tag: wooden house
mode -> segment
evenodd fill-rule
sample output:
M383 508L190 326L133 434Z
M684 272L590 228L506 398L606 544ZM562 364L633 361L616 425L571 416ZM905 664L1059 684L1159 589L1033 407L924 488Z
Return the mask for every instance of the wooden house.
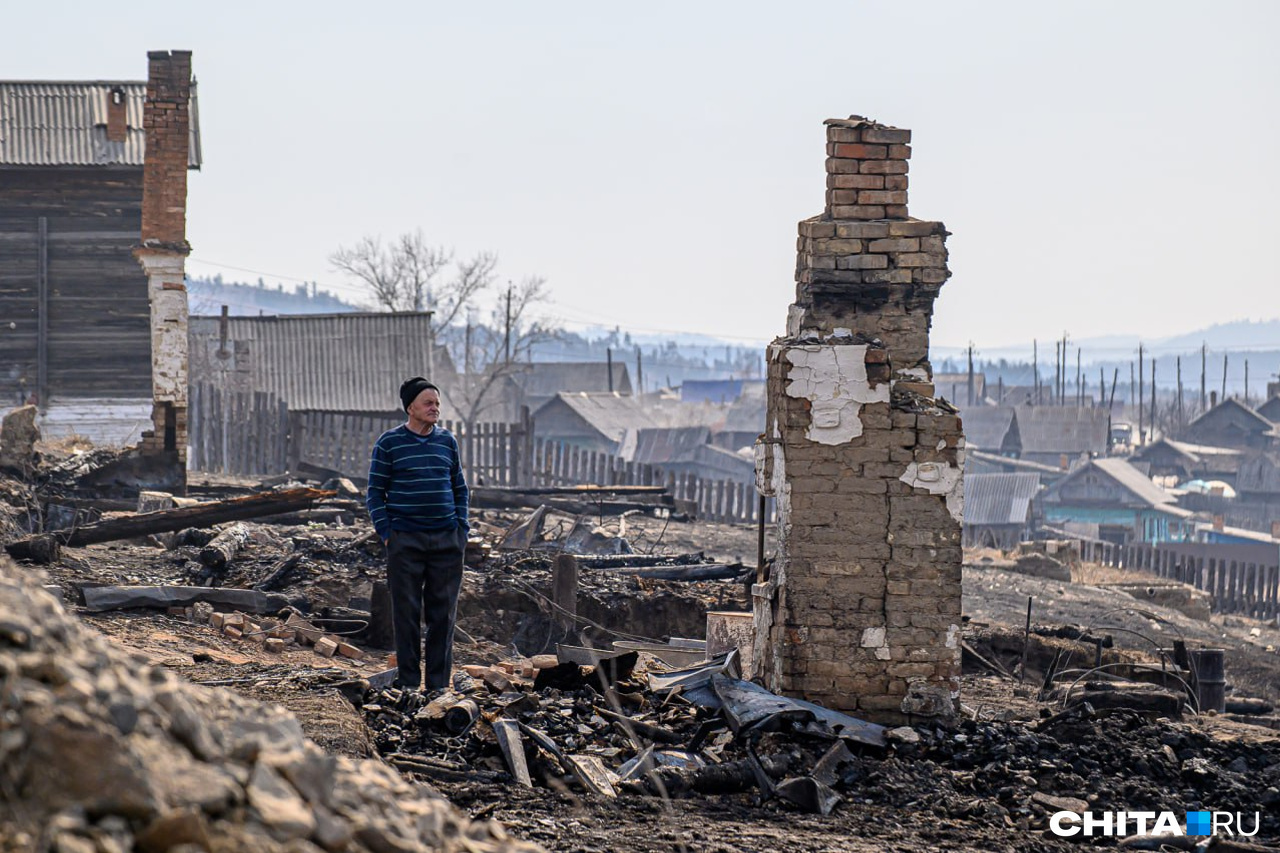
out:
M1175 505L1175 497L1157 486L1148 477L1126 460L1115 458L1089 460L1049 487L1042 500L1044 519L1049 526L1068 526L1095 538L1118 543L1184 541L1193 534L1192 513Z
M1179 436L1180 440L1194 444L1250 450L1264 450L1277 446L1277 440L1280 436L1274 423L1234 398L1230 398L1214 406L1191 422Z
M1029 536L1032 518L1033 503L1041 488L1039 475L1032 473L966 474L964 484L965 496L963 526L963 546L968 547L989 547L1009 550Z
M1079 459L1105 455L1109 447L1110 414L1105 408L1057 406L1021 406L1016 408L1018 429L1022 447L1021 459L1069 469Z
M535 438L566 443L588 450L612 454L618 453L628 430L638 430L659 426L638 399L616 393L560 392L533 412Z
M152 334L147 276L132 251L141 242L145 148L144 117L148 85L142 81L0 81L0 283L0 317L5 325L0 338L0 409L27 402L38 404L45 434L73 431L104 443L131 444L153 426ZM188 169L201 167L201 150L195 82L190 83Z
M967 447L978 449L986 453L1015 459L1021 457L1023 450L1016 409L1011 406L976 406L962 409L961 416Z

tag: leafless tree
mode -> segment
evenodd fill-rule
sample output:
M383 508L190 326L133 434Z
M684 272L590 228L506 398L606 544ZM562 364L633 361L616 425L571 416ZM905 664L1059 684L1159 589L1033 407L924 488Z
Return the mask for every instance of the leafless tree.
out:
M492 284L498 256L491 252L480 252L469 259L455 262L453 251L429 244L420 230L403 234L387 245L378 237L365 237L350 247L341 247L328 258L335 269L356 279L366 287L379 307L392 311L433 311L432 325L437 331L451 324L476 295ZM453 276L441 277L452 263L454 268Z
M553 338L557 329L548 319L535 315L538 307L550 300L550 293L544 277L529 276L516 285L512 284L499 299L487 326L469 323L463 349L463 369L451 401L462 422L469 427L480 421L499 402L494 392L508 378L519 372L536 344Z

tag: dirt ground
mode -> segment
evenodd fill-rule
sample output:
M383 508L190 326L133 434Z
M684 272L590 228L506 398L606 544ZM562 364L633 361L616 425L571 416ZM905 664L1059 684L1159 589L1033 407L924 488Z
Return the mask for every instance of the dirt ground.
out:
M1076 845L1045 835L1043 810L1025 806L1037 776L1001 762L1017 748L996 746L984 771L953 762L954 744L979 735L1016 744L1019 728L1063 710L1053 702L1039 700L1034 689L997 676L972 673L965 678L959 729L931 733L923 750L868 760L869 772L830 816L801 813L776 801L760 803L756 794L596 799L569 790L523 789L511 784L435 783L444 795L472 817L499 819L515 834L557 851L795 851L1066 850ZM306 733L329 752L356 757L374 756L377 750L361 715L349 699L355 681L386 669L386 651L370 649L366 660L322 659L303 647L268 654L257 643L228 639L210 627L152 611L82 613L82 619L130 650L195 682L226 685L249 696L283 705L297 715ZM963 606L972 635L995 631L1005 638L1020 636L1030 595L1035 626L1078 626L1088 633L1111 635L1116 647L1147 652L1181 637L1191 645L1226 648L1228 676L1238 693L1280 701L1280 630L1273 624L1216 615L1207 623L1102 588L1017 574L999 568L966 567ZM289 593L306 593L331 605L346 605L351 595L364 595L381 570L376 550L343 548L360 530L305 527L280 528L238 562L235 577L244 584L262 576L286 541L310 554L308 570ZM192 571L190 554L139 543L70 548L49 572L52 581L67 589L86 583L183 583ZM755 527L632 517L606 520L605 530L625 536L637 551L659 553L702 552L708 560L754 564L758 540ZM1206 738L1228 759L1274 754L1276 763L1245 767L1256 799L1271 790L1280 805L1280 731L1203 716L1176 724L1180 737ZM491 663L514 654L509 637L484 637L485 621L509 618L502 610L479 609L462 622L469 632L457 644L455 663ZM728 582L689 584L666 594L667 582L629 582L599 591L601 601L665 594L745 604L741 585ZM1134 776L1133 798L1162 784L1157 770L1121 769L1105 777L1117 797L1125 796L1117 774ZM1071 778L1053 757L1040 761L1040 785L1069 789ZM1017 655L987 643L982 650L1013 670ZM480 517L498 530L519 515L489 512ZM1103 782L1078 776L1080 798ZM1280 827L1271 816L1262 837L1280 840ZM1177 810L1187 799L1170 788L1168 808ZM1169 732L1143 729L1146 737L1168 737ZM483 570L469 577L473 585L483 581ZM646 630L658 634L660 616ZM1057 739L1044 748L1067 749Z

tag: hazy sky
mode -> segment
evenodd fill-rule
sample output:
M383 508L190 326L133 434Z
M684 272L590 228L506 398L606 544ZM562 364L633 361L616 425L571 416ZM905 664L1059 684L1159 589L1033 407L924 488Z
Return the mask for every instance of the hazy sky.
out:
M1073 338L1127 331L1155 337L1232 319L1276 317L1280 183L1280 4L1271 2L834 2L460 3L240 2L10 3L6 3L0 77L11 79L143 79L148 49L191 49L198 80L205 166L189 183L190 271L241 280L312 281L349 297L355 292L326 260L341 243L418 229L461 255L488 248L500 253L502 278L545 275L556 299L549 311L566 321L766 340L781 332L794 296L795 222L822 211L824 186L824 119L857 113L914 131L909 207L913 216L947 223L953 275L936 307L934 343L994 346L1070 332Z

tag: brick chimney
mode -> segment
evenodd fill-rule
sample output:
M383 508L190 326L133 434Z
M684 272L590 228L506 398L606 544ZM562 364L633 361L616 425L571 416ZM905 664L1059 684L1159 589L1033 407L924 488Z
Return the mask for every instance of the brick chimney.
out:
M958 703L960 670L961 538L963 435L955 409L934 397L928 339L934 300L949 275L943 223L910 219L906 203L910 131L855 117L827 121L827 205L822 215L799 222L796 299L789 312L786 335L768 347L768 411L766 431L756 448L758 488L776 497L779 551L769 578L753 587L755 674L772 689L885 722L952 715Z
M153 430L144 433L140 448L144 454L168 456L185 477L187 430L188 347L188 307L185 286L185 258L191 251L184 232L190 136L191 51L153 51L148 53L149 69L143 124L145 133L141 241L133 252L148 276L151 312L153 399Z
M127 95L123 87L115 86L107 94L107 114L106 137L109 142L125 142L127 138Z

